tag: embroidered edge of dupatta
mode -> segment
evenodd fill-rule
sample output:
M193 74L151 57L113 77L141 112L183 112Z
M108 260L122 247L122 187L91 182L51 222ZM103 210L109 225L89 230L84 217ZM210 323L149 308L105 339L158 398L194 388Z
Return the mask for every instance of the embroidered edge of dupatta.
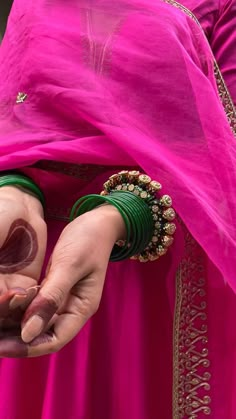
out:
M199 419L201 415L207 416L211 415L211 410L210 406L211 402L210 392L211 388L210 384L211 374L209 370L210 365L208 345L207 304L207 285L204 276L204 265L200 247L188 232L185 232L185 256L182 261L176 275L176 297L174 317L173 338L173 384L172 405L173 411L172 415L173 419ZM236 136L236 109L226 85L220 69L214 56L208 41L199 21L191 11L181 4L174 0L160 0L179 9L193 19L202 30L212 55L214 66L214 73L219 96L221 101L233 134Z
M207 308L207 287L205 276L204 255L201 248L191 235L183 226L185 237L185 255L177 272L176 279L176 302L173 329L173 409L173 419L180 419L185 418L196 419L211 414L211 387L210 382L211 378L208 342Z

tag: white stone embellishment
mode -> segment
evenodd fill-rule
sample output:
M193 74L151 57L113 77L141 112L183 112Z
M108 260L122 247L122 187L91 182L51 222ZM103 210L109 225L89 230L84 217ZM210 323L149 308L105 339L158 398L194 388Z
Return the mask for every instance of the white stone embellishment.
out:
M17 94L16 103L18 104L23 103L27 98L27 94L22 92L20 92Z

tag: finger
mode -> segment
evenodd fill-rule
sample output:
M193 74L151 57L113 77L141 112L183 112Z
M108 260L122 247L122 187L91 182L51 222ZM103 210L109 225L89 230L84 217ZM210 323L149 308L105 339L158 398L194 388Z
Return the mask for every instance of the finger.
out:
M25 294L20 295L18 294L15 295L11 300L9 305L9 309L12 311L18 309L16 308L21 308L22 311L26 311L25 310L33 300L37 294L40 287L36 286L35 287L31 287L25 290Z
M36 296L38 293L41 287L41 286L36 285L38 286L33 286L26 289L27 293L27 297L26 298L20 305L21 308L24 312L26 309L30 304Z
M11 336L4 338L0 338L0 358L20 358L27 357L28 355L28 346L22 341L21 337L15 336Z
M42 334L37 337L31 342L28 345L28 356L33 357L40 356L57 352L61 349L75 337L83 327L87 320L88 319L82 316L78 318L78 316L69 316L67 314L58 316L52 330Z
M11 330L16 327L20 327L21 323L24 313L25 309L32 299L36 294L37 290L31 288L29 291L17 288L17 289L10 290L1 297L2 304L0 306L0 331Z
M63 347L75 337L80 331L89 318L97 311L101 299L103 284L102 279L100 282L98 279L92 278L88 278L79 282L77 286L76 295L71 295L66 303L64 308L61 309L52 329L49 332L39 336L29 343L29 356L31 357L44 355L59 351ZM89 296L89 288L96 282L97 285L94 293L94 286L92 287L94 296ZM83 281L86 285L88 282L88 286L83 285ZM78 296L83 294L83 298Z
M20 325L14 325L10 328L5 329L1 325L0 332L0 358L19 358L31 356L39 356L44 353L40 353L33 355L34 354L29 355L30 349L29 345L26 344L21 338L21 329ZM44 334L38 337L36 342L32 344L38 345L44 344L52 339L52 334L49 329ZM51 321L49 326L51 327L58 317L56 314Z
M13 275L13 277L11 280L12 284L12 288L9 289L0 295L0 317L4 317L9 314L9 310L14 310L20 306L23 310L28 306L38 293L39 286L29 286L30 284L35 283L35 280L19 275ZM18 287L14 286L15 284L23 282L26 288Z
M11 300L9 304L9 310L13 311L14 310L22 306L27 300L27 292L26 294L19 295L21 294L16 294Z
M72 263L73 269L68 260L63 263L63 258L54 257L47 276L43 283L38 295L33 301L26 311L22 324L22 339L27 343L33 340L37 336L41 334L43 330L45 330L49 322L63 304L73 287L84 274L83 268L83 264L79 265L78 263L74 264Z
M24 289L21 294L19 292L16 294L14 296L11 300L9 304L9 309L11 310L15 310L16 308L20 308L23 310L25 310L28 305L30 304L37 294L39 289L40 289L40 286L34 286L29 288L28 287L25 291Z
M50 331L54 326L59 316L58 314L54 314L50 321L48 323L45 329L44 330L45 333L50 332Z
M71 226L65 228L53 252L48 273L46 278L38 295L26 311L22 326L22 339L28 343L41 334L52 317L61 307L69 294L71 289L80 281L84 278L88 278L97 268L98 259L99 261L100 252L103 263L101 263L99 275L101 274L104 279L109 258L109 254L110 245L105 246L105 250L97 249L98 256L90 258L91 250L91 237L87 233L87 226L82 224L83 228L79 230L80 234L80 240L78 241L76 236L74 236ZM94 289L94 283L92 288Z
M32 302L26 311L22 321L22 339L27 343L33 340L36 336L40 335L43 331L47 330L54 321L57 316L57 312L60 306L63 301L59 299L57 301L57 288L54 289L55 294L52 297L46 286L46 289L42 288L39 293Z
M13 309L19 302L22 303L27 296L27 293L25 289L19 288L12 288L0 296L0 318L8 315L10 308L11 310L11 305L13 305Z
M19 327L21 323L24 313L25 309L30 303L37 293L38 287L31 287L27 290L18 287L18 288L11 289L3 294L0 298L0 331L6 332L6 330L11 330L17 326Z
M81 316L73 315L69 316L66 314L58 316L58 319L54 325L53 333L48 341L41 343L36 340L32 342L29 346L29 356L37 356L42 355L46 353L48 354L56 352L63 348L67 344L78 334L85 324L89 318L82 315Z
M22 322L22 331L21 335L24 342L28 343L32 341L43 332L49 329L54 322L57 317L57 312L60 306L60 302L57 303L55 299L53 299L45 294L46 296L38 295L32 303L26 312Z

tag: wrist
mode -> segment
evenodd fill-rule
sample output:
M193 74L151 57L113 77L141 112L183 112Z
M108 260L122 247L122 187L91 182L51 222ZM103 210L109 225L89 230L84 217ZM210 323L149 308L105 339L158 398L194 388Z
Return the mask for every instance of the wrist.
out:
M43 207L41 203L37 197L32 193L26 189L24 188L13 185L5 185L7 186L2 186L0 189L0 200L5 200L12 201L13 205L22 205L28 210L34 214L38 215L42 218L44 218L44 212Z
M96 215L102 218L98 221L104 221L104 223L109 231L111 236L114 243L119 240L125 240L126 238L126 229L124 221L122 216L118 210L117 209L117 208L112 205L106 204L104 204L92 210L91 212L94 212L95 217Z

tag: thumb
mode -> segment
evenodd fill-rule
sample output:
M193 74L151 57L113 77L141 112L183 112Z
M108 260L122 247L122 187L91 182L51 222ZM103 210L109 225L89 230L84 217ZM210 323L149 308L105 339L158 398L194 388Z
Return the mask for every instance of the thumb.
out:
M38 336L47 328L48 324L54 315L62 306L66 300L71 290L81 277L82 273L81 269L78 267L72 271L71 267L65 261L61 262L57 261L56 257L53 256L49 264L47 275L43 282L39 293L27 309L22 322L22 331L21 336L23 341L27 343L31 342L34 338Z

